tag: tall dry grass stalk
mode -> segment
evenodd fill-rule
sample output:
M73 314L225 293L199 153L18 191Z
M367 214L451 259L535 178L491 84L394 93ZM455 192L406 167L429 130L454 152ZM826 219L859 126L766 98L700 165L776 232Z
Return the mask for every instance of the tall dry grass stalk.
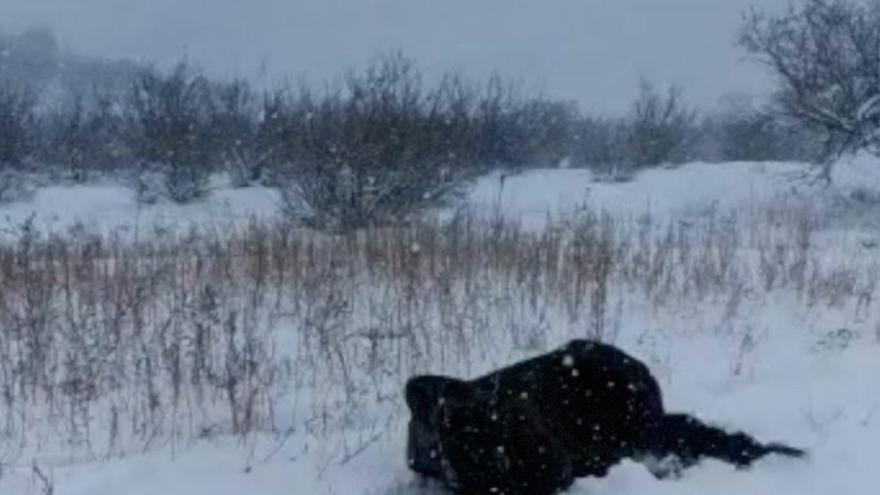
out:
M334 237L280 223L255 221L230 229L207 228L136 242L94 236L44 237L26 225L17 243L0 246L0 436L9 446L7 459L31 450L63 448L72 457L106 457L162 445L176 447L210 435L226 433L246 439L255 433L303 432L325 439L338 438L344 456L361 448L345 431L380 432L401 408L399 389L409 373L428 370L471 373L509 357L510 349L542 350L557 336L588 336L613 340L620 328L625 300L635 298L658 310L717 301L732 318L744 300L783 290L795 293L804 305L872 304L878 277L877 264L830 257L812 241L820 218L808 208L776 205L738 213L709 213L694 221L661 221L648 217L626 219L586 212L534 232L500 220L488 224L473 216L461 215L446 223L419 222L403 227L365 229Z

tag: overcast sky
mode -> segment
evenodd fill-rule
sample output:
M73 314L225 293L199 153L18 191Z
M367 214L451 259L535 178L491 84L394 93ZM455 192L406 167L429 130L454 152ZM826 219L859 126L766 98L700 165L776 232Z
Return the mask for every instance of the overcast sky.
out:
M763 9L780 8L786 0L195 0L0 0L0 28L13 33L34 25L46 25L55 32L64 47L81 53L133 58L168 63L186 55L213 74L241 76L257 75L261 66L267 66L274 78L281 74L321 80L339 74L344 67L361 66L376 55L400 49L429 73L452 67L477 78L495 71L541 89L549 95L580 100L585 108L608 112L626 109L641 76L662 83L682 84L690 101L700 105L712 105L727 92L766 93L770 79L733 44L743 10L755 2Z

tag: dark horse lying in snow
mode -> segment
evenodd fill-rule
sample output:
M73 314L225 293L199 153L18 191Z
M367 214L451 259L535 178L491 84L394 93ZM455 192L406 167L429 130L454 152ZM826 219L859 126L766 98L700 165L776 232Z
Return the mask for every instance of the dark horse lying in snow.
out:
M407 381L405 395L411 414L407 451L409 467L421 475L440 480L449 488L463 494L550 495L568 487L576 477L604 476L609 468L626 457L645 462L657 477L670 476L708 456L743 467L764 456L772 453L795 457L805 456L804 451L779 444L763 444L743 432L729 433L688 415L665 413L658 383L644 364L612 346L593 341L575 340L554 351L468 381L441 376L416 376Z

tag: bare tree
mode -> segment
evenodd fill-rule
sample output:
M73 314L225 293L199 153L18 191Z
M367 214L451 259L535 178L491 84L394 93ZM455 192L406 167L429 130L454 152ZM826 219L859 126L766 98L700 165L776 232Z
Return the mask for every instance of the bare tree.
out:
M23 86L10 82L0 82L0 166L21 166L25 160L32 152L38 135L38 120L35 109L38 100L37 93L27 86Z
M270 153L266 150L260 149L258 138L258 107L255 95L247 81L240 79L212 85L210 103L210 115L207 123L214 149L219 156L220 163L228 170L236 186L243 187L259 181L263 177Z
M144 69L134 82L125 103L128 144L137 158L147 167L160 166L165 174L167 193L175 202L187 202L205 194L211 170L211 160L215 153L208 131L210 100L207 80L186 64L181 62L167 75L151 69Z
M768 108L765 101L757 99L750 95L741 93L731 93L724 96L717 111L704 116L701 122L703 144L704 148L700 152L701 156L710 155L714 160L727 161L813 161L821 156L821 139L806 129L802 122L777 113L772 107Z
M673 86L669 87L665 95L661 93L649 82L643 80L640 84L638 97L633 104L630 143L632 155L632 163L636 168L667 163L681 163L691 158L696 132L696 114L683 103L681 87Z
M469 159L485 152L481 138L491 131L503 135L507 119L478 113L477 105L471 105L472 93L448 79L440 89L426 89L412 61L398 54L380 59L363 73L350 72L346 75L344 88L315 97L309 89L303 87L293 102L277 104L267 130L280 131L286 148L287 162L283 191L287 211L316 227L342 230L404 219L411 213L440 200L478 170ZM499 143L505 136L493 135L491 143ZM472 123L480 129L471 129Z
M58 166L75 181L85 181L92 177L94 173L106 173L130 165L130 156L120 144L120 126L122 119L114 109L117 102L113 96L95 88L89 96L71 89L66 92L64 99L44 115L44 123L42 127L43 145L38 157L44 163Z
M867 4L852 0L804 0L799 4L790 6L784 14L773 15L753 10L746 15L739 34L739 44L774 74L779 84L775 97L776 110L822 133L825 146L823 176L830 181L831 157L863 148L880 155L880 48L880 4L874 2Z
M578 120L574 136L573 161L579 166L591 168L606 179L626 179L626 173L621 173L621 168L628 169L629 157L629 126L626 120L621 118L594 118L586 117Z

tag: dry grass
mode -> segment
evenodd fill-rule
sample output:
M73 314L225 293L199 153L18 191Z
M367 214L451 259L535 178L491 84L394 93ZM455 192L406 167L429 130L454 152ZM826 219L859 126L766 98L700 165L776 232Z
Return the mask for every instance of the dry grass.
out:
M867 312L877 291L878 266L867 260L831 256L813 240L822 218L805 206L773 204L737 213L708 213L697 220L660 222L650 218L624 219L586 212L534 233L502 221L486 223L466 214L446 224L424 223L327 236L281 223L252 222L233 230L203 230L136 243L96 237L42 238L27 227L16 244L0 247L0 434L8 446L5 460L39 449L62 449L71 456L104 457L164 445L178 446L215 433L235 434L246 440L253 433L303 431L323 439L339 438L342 458L356 454L366 441L345 436L344 431L379 432L401 407L397 393L408 374L429 369L471 373L493 356L502 361L512 349L541 350L557 336L590 336L614 340L622 322L624 301L639 299L657 311L705 303L720 304L731 319L746 298L763 298L776 291L789 291L805 306L851 304Z

